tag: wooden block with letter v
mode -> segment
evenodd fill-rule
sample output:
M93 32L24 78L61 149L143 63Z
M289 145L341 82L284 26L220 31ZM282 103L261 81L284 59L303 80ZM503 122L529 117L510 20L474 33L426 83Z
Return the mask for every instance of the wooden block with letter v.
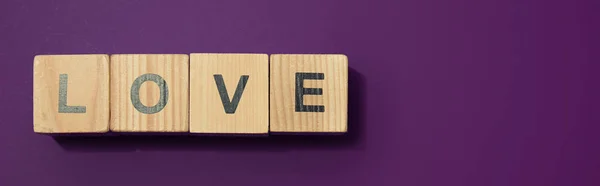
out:
M333 133L343 133L347 131L348 58L344 55L306 54L273 54L270 59L270 132L289 132L306 133L310 132Z
M118 54L116 55L111 55L110 70L111 74L110 81L111 90L110 88L111 114L110 127L111 131L120 132L188 132L189 127L188 118L189 91L188 86L189 70L189 56L184 54Z
M93 54L85 55L82 54L78 55L39 55L34 58L34 67L33 100L34 132L54 134L57 133L103 133L108 131L109 121L109 60L108 55L102 54Z
M269 111L268 107L269 97L269 79L268 54L204 54L198 53L190 55L190 132L195 133L218 134L268 134L269 119L268 117Z

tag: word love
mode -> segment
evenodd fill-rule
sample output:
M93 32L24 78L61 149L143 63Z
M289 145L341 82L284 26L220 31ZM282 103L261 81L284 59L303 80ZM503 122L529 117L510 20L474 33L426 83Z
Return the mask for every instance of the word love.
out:
M39 55L34 57L34 132L39 133L102 133L110 131L117 132L180 132L218 134L266 134L270 132L313 132L342 133L347 131L348 60L345 55L293 54L227 54L194 53L190 54L122 54Z

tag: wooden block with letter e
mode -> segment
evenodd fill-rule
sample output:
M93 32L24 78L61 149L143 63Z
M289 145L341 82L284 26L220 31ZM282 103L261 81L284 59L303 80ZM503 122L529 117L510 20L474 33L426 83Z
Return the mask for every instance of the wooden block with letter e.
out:
M296 132L300 133L311 132L336 133L347 132L348 58L344 55L306 54L275 54L271 55L270 74L270 132Z
M34 58L34 84L33 86L34 132L41 133L102 133L108 131L109 121L109 60L108 55L100 54L82 55L39 55Z
M198 54L190 54L190 133L229 134L267 134L269 123L269 104L269 79L268 54Z
M118 54L116 55L111 55L110 70L111 74L110 81L110 90L111 112L110 127L111 131L122 132L189 132L188 117L189 91L188 86L189 70L189 56L184 54Z

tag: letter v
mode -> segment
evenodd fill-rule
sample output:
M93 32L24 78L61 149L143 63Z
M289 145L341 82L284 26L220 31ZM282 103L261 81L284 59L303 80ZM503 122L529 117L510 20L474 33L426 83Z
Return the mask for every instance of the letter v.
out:
M214 77L219 94L224 107L225 112L228 114L234 114L236 110L244 90L249 77L248 75L242 75L240 78L232 100L230 101L227 90L224 83L223 78L221 74L215 74Z

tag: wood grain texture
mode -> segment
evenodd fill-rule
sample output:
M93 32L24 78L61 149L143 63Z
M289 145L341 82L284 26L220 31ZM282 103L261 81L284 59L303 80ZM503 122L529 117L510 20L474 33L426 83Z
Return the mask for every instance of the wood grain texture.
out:
M108 131L109 119L109 60L108 55L96 54L89 55L39 55L34 58L34 81L33 85L34 131L38 133L100 133ZM63 73L65 78L64 97L68 106L74 106L85 107L85 113L71 113L59 112L59 88L60 77Z
M264 134L268 133L269 118L269 111L268 107L269 97L269 79L268 54L190 54L190 133L217 133L248 134ZM226 113L225 107L220 96L216 81L214 75L221 74L229 100L233 101L238 84L242 76L247 76L248 78L234 113Z
M273 54L270 59L270 132L327 132L338 133L347 131L347 105L348 63L346 55L302 54ZM296 112L296 72L310 73L323 73L325 79L321 80L304 80L304 88L322 88L322 95L304 95L303 105L324 105L324 112Z
M120 54L116 55L111 55L111 77L110 81L111 89L110 93L111 109L110 130L117 132L189 132L189 126L188 118L189 92L188 86L189 76L189 59L188 55L182 54ZM168 92L166 103L163 109L158 112L149 114L141 112L135 108L131 98L131 92L133 81L144 74L154 74L158 75L164 79ZM139 89L139 100L144 106L151 107L159 103L161 95L161 90L158 85L152 81L145 81Z

